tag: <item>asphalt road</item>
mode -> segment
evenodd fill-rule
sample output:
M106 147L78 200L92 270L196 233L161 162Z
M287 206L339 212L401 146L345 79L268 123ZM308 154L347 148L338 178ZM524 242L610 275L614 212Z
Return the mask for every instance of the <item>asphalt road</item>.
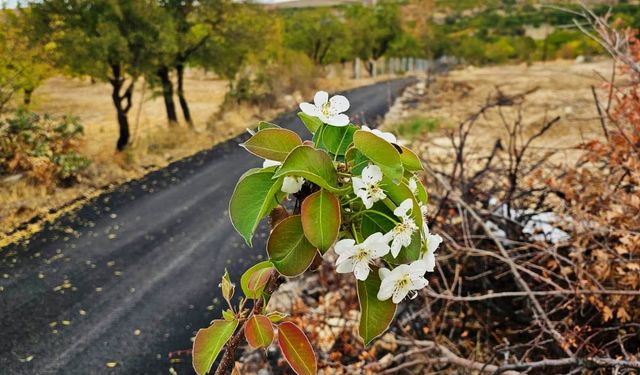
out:
M219 314L219 295L217 285L225 267L229 268L232 278L237 280L245 269L265 256L265 227L253 248L247 248L231 226L227 213L228 201L238 178L245 171L262 163L237 146L247 138L242 136L177 162L99 197L75 212L64 216L24 243L0 249L0 374L167 374L170 366L168 352L190 348L192 335ZM387 111L391 102L410 81L399 80L356 89L345 94L351 102L349 114L359 122L374 125L376 120ZM287 113L273 120L276 124L306 133L294 113ZM190 356L184 356L184 363L172 365L180 373L191 373Z

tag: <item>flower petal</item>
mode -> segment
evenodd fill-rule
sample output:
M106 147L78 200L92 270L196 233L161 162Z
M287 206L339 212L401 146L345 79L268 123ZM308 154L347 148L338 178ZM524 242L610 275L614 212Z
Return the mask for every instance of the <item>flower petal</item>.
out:
M366 209L371 209L374 203L374 201L366 196L361 196L361 198Z
M347 98L341 95L336 95L330 98L331 111L334 113L340 113L344 112L348 110L350 106L350 104Z
M397 139L394 134L393 134L389 132L384 132L377 129L372 129L372 133L386 141L390 143L397 143Z
M349 273L353 272L356 264L354 260L352 259L348 259L336 265L336 272L339 273Z
M312 104L308 103L304 102L306 103L301 103L299 104L299 108L306 114L313 117L318 117L320 113L320 112L317 107Z
M442 242L443 240L441 236L436 234L437 235L428 234L426 236L428 251L430 253L434 253Z
M322 106L328 102L329 96L328 98L328 93L324 91L319 91L315 94L314 99L314 103L316 107L321 108Z
M411 282L411 290L419 290L424 288L428 285L428 281L423 277L419 277L421 278L412 279Z
M348 116L344 114L336 114L328 117L327 117L325 122L329 125L340 127L348 125L350 121Z
M435 267L436 263L435 254L436 253L430 252L424 256L423 260L425 263L426 268L427 272L434 272Z
M334 245L334 249L337 254L340 255L351 252L355 244L355 240L353 239L343 239L339 241Z
M394 289L394 284L392 283L386 283L385 285L384 281L381 285L377 295L378 300L383 301L388 300L393 295Z
M388 269L384 267L383 267L378 270L379 277L383 282L384 285L384 280L390 275L391 271Z
M284 192L290 194L294 194L300 191L303 185L305 180L301 177L291 176L285 176L281 189Z
M394 304L397 304L401 302L407 295L409 291L408 288L401 288L403 289L396 288L393 293L393 297L392 300Z
M402 246L402 244L398 237L395 237L391 244L390 250L393 257L396 258L398 255Z
M403 218L407 216L408 212L412 210L413 206L413 201L411 198L407 198L394 210L394 214L398 217Z
M427 269L427 265L425 261L423 260L417 260L408 265L409 270L409 274L413 277L411 278L417 277L421 277L426 273Z
M353 270L356 279L363 281L367 279L368 275L369 275L370 269L367 263L363 261L355 263Z
M418 190L417 181L415 177L412 177L409 179L408 186L414 195L417 194L417 188ZM421 208L422 210L422 205Z
M381 169L378 166L371 164L369 165L363 169L362 173L362 177L365 182L371 183L375 184L381 181L383 176Z
M267 159L263 161L263 168L266 168L274 166L278 166L282 164L281 162Z

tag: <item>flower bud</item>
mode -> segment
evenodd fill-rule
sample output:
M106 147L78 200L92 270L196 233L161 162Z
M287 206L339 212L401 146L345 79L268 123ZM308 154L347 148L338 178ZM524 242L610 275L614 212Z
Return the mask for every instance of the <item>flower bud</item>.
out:
M230 303L230 301L234 294L235 286L230 280L230 277L228 272L225 268L225 273L221 280L221 282L219 285L222 290L222 293L225 300Z

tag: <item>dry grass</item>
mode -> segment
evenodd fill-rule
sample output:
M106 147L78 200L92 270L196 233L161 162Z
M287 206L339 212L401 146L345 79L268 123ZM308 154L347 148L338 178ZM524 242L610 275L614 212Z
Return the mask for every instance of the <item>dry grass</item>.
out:
M78 184L68 188L35 185L25 178L13 178L0 184L0 247L40 229L42 222L37 222L9 235L16 228L35 217L49 221L109 188L142 176L152 170L165 166L170 162L193 154L239 134L260 120L271 119L280 111L294 108L300 101L309 99L312 93L294 93L278 108L262 108L241 106L222 114L218 113L227 91L227 82L199 71L189 71L186 76L185 86L196 131L188 130L185 124L172 128L168 128L163 99L140 82L135 90L133 106L129 114L131 130L131 147L123 153L114 152L118 131L115 113L110 97L111 87L104 83L92 83L87 79L52 78L34 93L32 110L53 115L72 114L79 117L85 128L85 133L80 151L91 160L91 165ZM343 90L372 83L390 77L367 78L356 80L345 78L345 72L337 70L328 72L327 78L318 79L318 86L329 91ZM177 111L181 114L176 98Z

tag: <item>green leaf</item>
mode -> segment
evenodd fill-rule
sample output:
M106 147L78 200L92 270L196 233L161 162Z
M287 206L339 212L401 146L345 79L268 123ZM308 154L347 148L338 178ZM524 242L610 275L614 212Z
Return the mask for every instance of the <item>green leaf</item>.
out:
M377 294L379 290L381 282L377 270L372 270L366 280L357 282L358 296L361 312L361 316L359 326L359 334L367 345L374 339L387 330L395 314L397 306L391 300L381 301L377 299Z
M231 321L235 319L235 317L234 312L229 309L225 309L227 310L223 310L222 315L225 321Z
M214 320L213 324L209 328L199 330L196 335L193 346L192 361L193 367L198 375L203 375L210 371L212 365L220 352L226 343L231 337L235 331L238 325L238 320Z
M286 218L276 225L269 238L267 245L267 251L271 261L279 272L286 276L296 276L304 272L312 262L317 253L316 249L306 238L304 234L300 215L294 215Z
M280 312L277 311L267 314L267 316L273 323L277 323L288 317L288 314L287 314Z
M309 242L320 250L324 254L333 244L336 240L338 235L341 223L340 203L334 195L325 190L320 190L305 198L301 206L301 219L304 233Z
M389 263L396 265L403 264L407 264L419 259L420 257L422 247L422 243L420 231L413 232L411 243L406 247L402 247L397 257L395 258L389 253L382 258Z
M278 202L284 194L280 190L282 183L282 179L274 179L274 173L273 169L260 169L256 168L248 171L241 177L236 186L231 198L229 208L229 213L233 226L241 235L245 240L249 246L252 246L252 237L261 219L277 206Z
M241 288L246 297L252 299L257 299L261 297L269 278L275 270L273 264L269 261L264 261L251 266L241 277L240 282Z
M310 116L302 112L298 112L298 116L302 121L307 128L311 133L315 133L319 127L320 128L323 124L323 123L319 118Z
M379 166L385 176L387 176L397 183L401 180L404 172L401 159L397 149L390 143L370 132L360 130L355 132L353 138L355 147L374 163Z
M244 327L244 333L250 347L254 349L268 347L273 342L274 336L274 332L272 322L267 316L261 315L252 315L247 321Z
M349 125L343 127L327 126L322 133L321 139L321 143L327 151L335 155L345 155L348 148L353 142L353 136L357 129L354 125Z
M391 221L386 217L396 217L391 213L383 212L386 216L381 215L376 212L382 211L382 207L376 203L371 209L362 214L361 229L362 235L365 239L372 234L378 232L380 232L384 234L388 233L392 229L393 229L396 223Z
M370 160L361 152L357 148L352 147L347 150L345 157L349 165L349 168L353 176L359 176L362 174L362 170L370 163Z
M401 152L400 153L400 157L403 165L405 169L414 172L424 170L424 168L420 159L413 151L408 148L404 146L400 145Z
M308 339L302 330L293 323L289 322L284 322L278 325L278 342L284 357L296 374L301 375L315 375L317 372L317 362L315 354Z
M270 128L281 128L280 126L266 121L260 121L258 125L257 130L259 131Z
M419 202L423 203L421 204L426 204L428 200L428 194L425 188L421 182L419 178L416 177L417 187L417 191L415 195Z
M423 220L420 208L417 200L405 182L403 181L399 184L392 183L389 177L383 176L382 183L381 181L382 187L387 195L396 206L400 205L405 199L412 199L413 203L413 207L411 215L419 229L420 227L421 229Z
M340 187L338 183L338 176L331 159L327 153L321 150L317 150L305 144L294 149L289 155L274 175L274 179L287 175L304 177L307 180L334 193L343 193L345 189Z
M285 160L287 156L293 149L302 144L300 137L294 132L286 129L278 128L268 128L258 132L241 145L251 153L259 157L270 160L281 161Z

